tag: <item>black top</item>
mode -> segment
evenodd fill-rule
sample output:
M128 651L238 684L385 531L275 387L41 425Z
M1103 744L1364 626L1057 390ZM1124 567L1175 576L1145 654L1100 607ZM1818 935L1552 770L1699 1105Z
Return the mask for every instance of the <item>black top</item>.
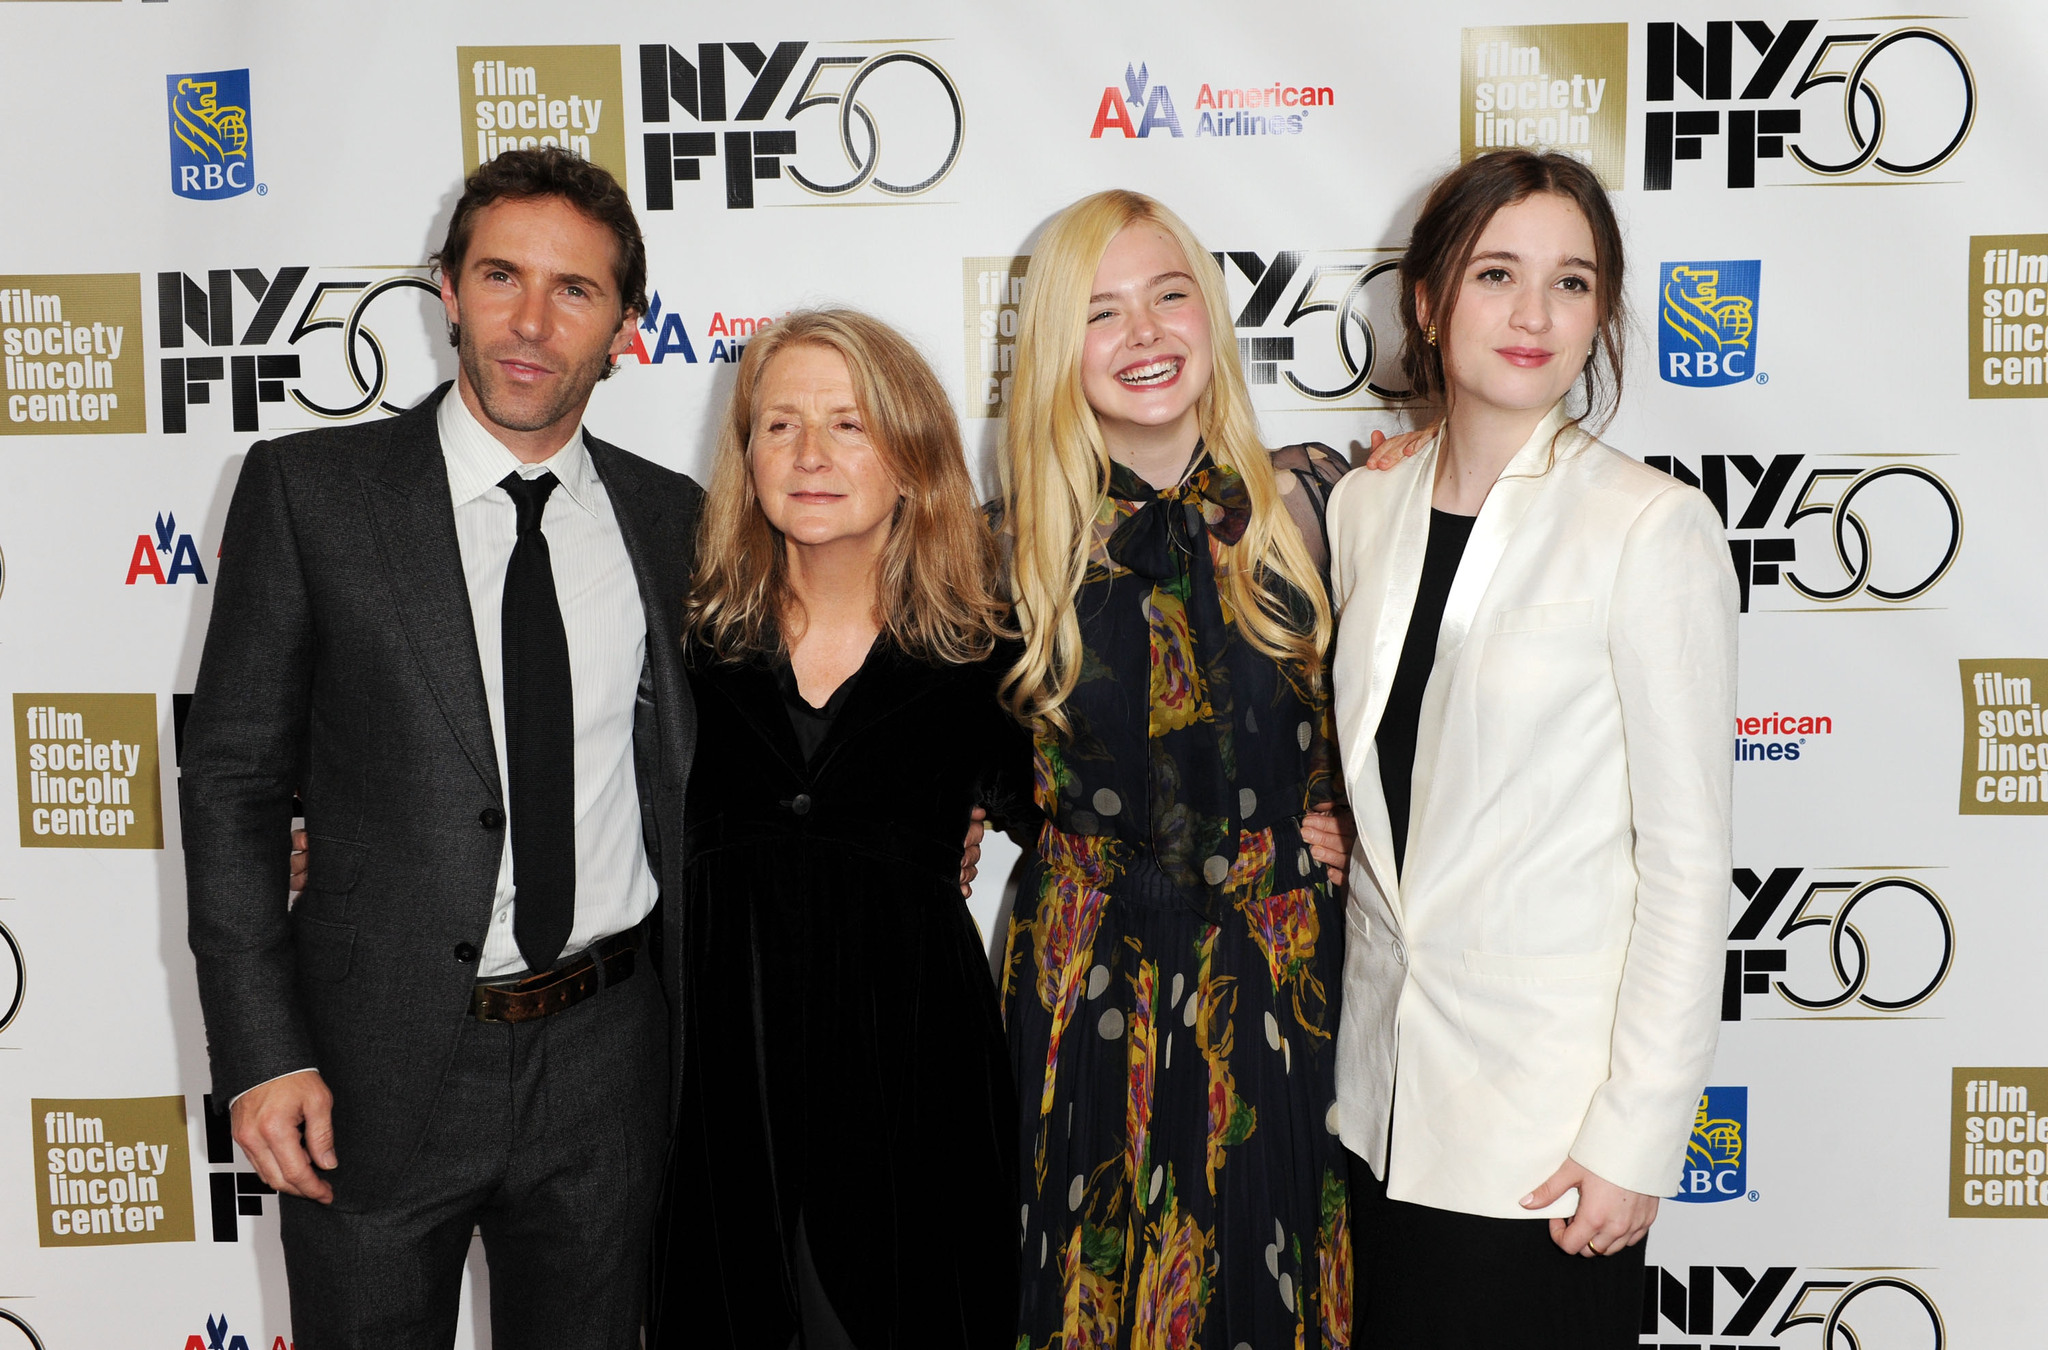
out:
M858 669L837 687L822 707L814 707L803 696L789 659L785 654L776 665L775 678L787 711L791 727L804 760L808 764L815 756L859 679Z
M1388 808L1397 873L1403 868L1411 808L1411 786L1422 700L1432 671L1446 601L1476 518L1432 509L1420 583L1393 683L1376 735L1382 786Z
M1005 644L980 663L944 666L911 658L884 635L822 710L806 712L773 661L720 661L700 646L685 652L701 733L686 792L680 989L683 1084L657 1237L657 1306L649 1347L730 1350L791 1346L807 1320L801 1302L820 1288L853 1345L864 1347L1004 1347L1016 1345L1018 1226L1016 1089L986 949L959 889L961 842L975 805L1020 827L1031 823L1031 739L999 701L998 686L1020 651ZM802 720L830 721L814 753L804 754Z

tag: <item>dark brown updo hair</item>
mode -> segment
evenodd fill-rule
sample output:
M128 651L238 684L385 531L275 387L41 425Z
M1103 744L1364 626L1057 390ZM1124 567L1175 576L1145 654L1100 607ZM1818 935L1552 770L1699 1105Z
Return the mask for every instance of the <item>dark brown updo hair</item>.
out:
M1406 340L1402 364L1413 397L1447 409L1450 395L1440 346L1426 342L1416 300L1423 296L1441 334L1448 332L1465 270L1481 235L1497 212L1541 193L1555 194L1578 206L1594 239L1596 272L1594 293L1599 319L1594 355L1587 360L1580 381L1586 407L1571 423L1603 426L1618 405L1623 381L1625 313L1623 240L1607 192L1588 165L1564 153L1509 150L1483 155L1447 173L1431 187L1400 265L1400 313Z

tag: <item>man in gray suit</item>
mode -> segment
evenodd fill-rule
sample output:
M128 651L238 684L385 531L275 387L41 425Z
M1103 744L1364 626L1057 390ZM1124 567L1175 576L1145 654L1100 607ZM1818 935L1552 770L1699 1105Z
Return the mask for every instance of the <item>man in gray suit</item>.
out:
M624 189L603 170L559 150L503 154L469 178L437 261L461 377L400 417L258 443L244 462L226 527L212 619L187 725L181 791L190 916L217 1101L231 1101L234 1136L280 1201L296 1343L306 1348L448 1346L471 1232L481 1229L491 1267L493 1338L498 1347L620 1347L639 1344L647 1240L672 1105L683 795L696 729L677 636L701 491L688 479L585 434L583 409L645 308L645 250ZM287 906L287 834L297 794L312 843L305 892Z

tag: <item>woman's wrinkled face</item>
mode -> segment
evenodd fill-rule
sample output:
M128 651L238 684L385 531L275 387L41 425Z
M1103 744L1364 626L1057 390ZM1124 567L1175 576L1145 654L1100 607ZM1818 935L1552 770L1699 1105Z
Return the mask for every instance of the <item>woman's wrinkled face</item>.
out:
M1112 441L1119 426L1159 429L1194 423L1198 399L1207 391L1213 374L1209 316L1185 254L1172 237L1156 225L1140 221L1122 230L1105 251L1092 282L1082 360L1082 382L1086 399Z
M1482 231L1462 275L1448 333L1441 336L1446 377L1455 398L1503 410L1546 411L1567 393L1582 371L1599 327L1601 305L1593 233L1581 209L1568 198L1545 192L1500 209Z
M748 452L756 496L769 522L794 544L813 546L852 540L885 541L901 494L859 406L846 360L831 347L806 344L783 349L770 359L758 380Z

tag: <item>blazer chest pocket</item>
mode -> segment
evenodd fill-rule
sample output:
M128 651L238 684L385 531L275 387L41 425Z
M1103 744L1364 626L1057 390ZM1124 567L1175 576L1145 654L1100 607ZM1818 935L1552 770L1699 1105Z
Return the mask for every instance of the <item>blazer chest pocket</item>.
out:
M1591 600L1570 601L1532 605L1505 610L1498 614L1494 626L1495 634L1529 633L1585 626L1593 620L1593 604Z
M354 926L325 922L296 914L293 921L294 943L298 971L307 978L336 983L345 978L350 967L356 930Z
M1499 953L1468 949L1462 953L1466 973L1476 976L1530 982L1593 980L1611 977L1621 972L1628 949L1623 946L1595 952L1546 955L1530 955Z

